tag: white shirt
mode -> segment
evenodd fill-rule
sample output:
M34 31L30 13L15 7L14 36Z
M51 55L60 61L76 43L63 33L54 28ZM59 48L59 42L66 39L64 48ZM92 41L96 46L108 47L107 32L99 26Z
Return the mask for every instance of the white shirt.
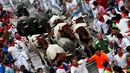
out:
M128 18L130 18L130 12L128 15Z
M130 46L130 40L126 39L128 38L123 38L122 41L120 41L117 39L116 43L122 48L124 49L124 52L126 52L126 47L129 46Z
M109 14L110 17L115 17L117 15L112 14L111 11L108 11L107 14ZM117 14L122 14L119 12L118 11L115 7L115 10Z
M106 23L107 20L112 20L110 19L112 18L107 15L103 15L103 17Z
M34 0L29 0L30 4L33 4L34 2Z
M20 37L23 39L20 40L14 39L15 45L15 47L19 49L19 51L24 51L28 52L28 48L25 43L24 40L26 39L24 37ZM21 47L23 48L20 48Z
M85 13L88 13L88 11L91 11L91 6L90 8L89 4L87 4L85 0L81 0L82 2L82 8Z
M76 0L72 0L72 2L66 2L66 7L68 11L69 8L73 8L77 5L78 5L77 1ZM79 6L78 8L70 12L69 11L70 15L74 16L72 15L79 10ZM78 15L81 15L83 14L79 14L81 13L81 11ZM76 15L76 16L77 16L77 15Z
M12 46L11 45L8 49L8 52L10 52L14 59L18 59L23 56L21 54L19 51L16 47Z
M78 72L78 67L76 67L72 66L71 69L71 73L78 73L77 70Z
M118 54L114 56L113 60L118 63L117 64L117 65L123 68L127 65L126 59L126 55L128 54L124 53L122 57L119 57Z
M116 24L116 25L120 30L120 31L125 33L125 32L129 30L128 25L128 23L129 19L124 18L122 19L121 19L119 23Z
M93 2L97 0L90 0L89 3L90 7L93 8L94 8Z
M17 33L17 31L16 27L13 26L7 31L10 32L12 37L14 38L15 36L14 37L15 33L16 31Z
M96 16L98 13L98 9L96 7L95 11L93 8L92 10L94 17L95 19L96 17Z
M60 10L62 10L62 7L58 6L61 4L59 0L51 0L52 5L59 9Z
M57 69L56 73L66 73L64 69Z
M86 59L82 59L78 61L78 65L79 63L78 67L76 67L72 66L71 69L71 73L89 73L86 67Z
M98 20L98 22L94 26L95 29L97 32L101 32L102 29L103 29L103 31L104 33L107 33L108 27L107 24L105 22L101 22ZM103 28L101 29L101 28Z
M87 68L86 67L86 59L82 59L78 61L78 64L80 64L78 68L79 72L80 73L89 73Z

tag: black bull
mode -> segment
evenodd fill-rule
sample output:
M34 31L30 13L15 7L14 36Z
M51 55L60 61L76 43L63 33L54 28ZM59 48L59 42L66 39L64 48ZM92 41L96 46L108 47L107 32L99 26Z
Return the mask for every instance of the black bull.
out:
M30 16L29 11L27 9L27 5L26 5L23 3L19 3L17 7L16 15L19 17L24 16Z
M25 19L18 21L17 28L18 32L21 36L25 36L37 34L47 33L51 30L50 27L50 26L47 22L48 20L44 18L31 17L27 19Z

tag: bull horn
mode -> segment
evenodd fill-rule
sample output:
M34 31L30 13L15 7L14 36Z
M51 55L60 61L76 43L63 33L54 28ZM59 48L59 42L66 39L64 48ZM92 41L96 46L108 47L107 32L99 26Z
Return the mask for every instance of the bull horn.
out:
M38 39L33 40L32 38L32 42L34 42Z
M23 27L26 28L29 26L27 25L25 26Z
M28 21L24 21L21 23L26 23Z
M72 54L66 54L67 58L69 56L72 56Z
M41 25L37 28L41 28L43 26Z
M37 19L33 21L34 23L38 20Z

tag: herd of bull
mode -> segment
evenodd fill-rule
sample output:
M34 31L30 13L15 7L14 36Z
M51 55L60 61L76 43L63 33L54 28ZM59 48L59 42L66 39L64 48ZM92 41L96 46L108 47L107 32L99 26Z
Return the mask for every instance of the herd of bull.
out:
M60 57L61 60L63 60L68 57L68 60L70 57L77 56L86 57L90 57L95 51L94 52L94 47L92 46L93 38L91 34L91 31L89 26L86 22L86 20L84 20L84 16L76 17L72 17L68 18L62 15L57 15L49 16L45 13L33 14L35 15L30 16L25 8L21 6L22 7L18 9L17 14L20 18L18 22L16 27L18 32L21 36L26 37L26 38L29 42L28 44L32 51L32 52L36 51L34 52L38 53L42 61L47 62L45 63L49 62L50 65L53 65L52 62L53 61ZM49 44L54 45L54 47L52 48L48 48L49 46ZM62 48L54 48L55 46L56 45ZM87 17L86 15L85 17Z

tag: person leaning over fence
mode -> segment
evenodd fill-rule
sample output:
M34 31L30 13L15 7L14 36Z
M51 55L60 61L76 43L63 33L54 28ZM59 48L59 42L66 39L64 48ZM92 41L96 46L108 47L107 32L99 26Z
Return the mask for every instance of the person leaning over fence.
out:
M107 61L108 63L109 61L109 60L106 54L98 48L96 48L96 52L91 58L87 59L87 62L89 62L93 60L97 61L96 62L96 63L99 73L104 73L104 69L103 62Z

